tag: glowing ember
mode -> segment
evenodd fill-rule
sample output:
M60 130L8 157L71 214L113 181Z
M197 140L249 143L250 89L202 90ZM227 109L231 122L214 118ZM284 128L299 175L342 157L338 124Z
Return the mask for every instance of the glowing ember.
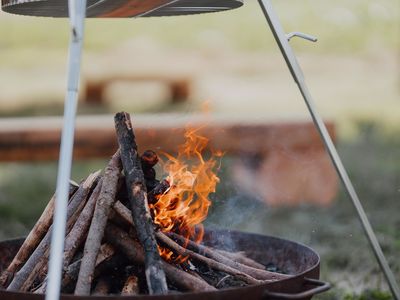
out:
M215 191L219 179L216 174L217 164L217 158L223 155L220 153L213 153L207 161L203 156L203 151L206 147L208 143L208 139L197 134L197 130L190 129L185 132L186 142L179 147L177 157L164 153L168 160L164 164L163 168L168 175L167 180L170 184L170 189L165 193L158 197L158 202L150 206L154 216L154 223L158 225L163 232L176 232L187 238L201 243L203 236L203 227L201 223L206 219L211 202L208 196ZM185 260L182 257L174 258L172 252L167 249L160 248L160 252L161 256L168 260L175 259L181 261Z

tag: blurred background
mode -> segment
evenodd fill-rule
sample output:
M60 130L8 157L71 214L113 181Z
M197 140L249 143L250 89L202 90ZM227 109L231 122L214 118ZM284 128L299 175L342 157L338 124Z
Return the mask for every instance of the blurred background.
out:
M154 115L167 113L198 114L206 110L210 116L227 120L255 120L270 123L309 121L308 113L256 1L248 0L242 8L229 12L188 17L106 20L87 20L82 70L81 96L78 111L79 115L110 114L123 110L136 114ZM357 0L349 1L305 0L301 1L281 0L273 3L286 31L302 31L319 37L317 44L294 38L292 43L320 112L335 128L337 146L395 274L400 279L400 138L400 3L396 0ZM288 149L278 161L292 160L283 177L313 164L308 171L324 175L330 180L321 186L330 192L319 200L314 193L294 193L285 199L242 183L245 176L272 176L273 167L247 167L255 161L226 153L222 161L221 180L207 224L278 236L305 243L316 249L322 257L322 278L333 283L334 289L316 299L392 299L349 200L339 186L325 155L318 152L318 160L312 152L299 156ZM52 19L15 16L0 12L0 115L3 120L26 116L62 116L66 74L67 49L69 40L68 21ZM57 170L55 161L25 162L3 161L0 165L0 239L26 235L54 192ZM72 178L78 181L94 170L104 167L107 158L79 160L74 163ZM281 180L278 192L285 194L285 182ZM99 93L98 82L106 82L101 88Z

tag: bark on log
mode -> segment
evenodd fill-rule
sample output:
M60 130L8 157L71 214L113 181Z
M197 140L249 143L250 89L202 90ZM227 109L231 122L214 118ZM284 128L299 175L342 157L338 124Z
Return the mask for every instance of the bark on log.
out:
M106 228L105 235L106 240L124 253L128 259L135 263L143 264L145 259L144 256L143 249L140 243L131 238L121 229L111 224ZM163 261L162 265L169 280L175 284L178 287L186 291L200 292L201 291L215 291L215 288L202 279L193 276L181 270L170 264Z
M134 275L130 275L126 280L121 292L121 294L122 296L135 295L139 294L139 286L138 277Z
M264 282L264 281L256 279L250 275L232 267L228 265L219 262L213 259L211 259L193 251L184 248L171 239L162 232L157 232L156 235L157 239L168 248L178 254L182 256L189 256L193 259L203 263L207 265L211 268L231 275L240 280L248 284L259 284Z
M92 220L85 244L83 257L77 283L75 290L75 295L90 295L91 287L96 260L101 244L107 222L108 216L112 206L115 201L117 192L119 176L121 172L121 167L120 153L118 150L111 159L105 171L103 183L99 197L97 202Z
M196 258L207 264L210 263L217 269L237 277L250 284L255 284L260 283L263 281L274 281L276 280L291 277L287 275L275 273L260 269L255 268L238 263L224 257L220 254L208 247L194 243L193 241L188 241L183 237L176 234L168 233L182 245L186 245L187 248L192 249L198 253L196 253L184 248L175 242L162 232L157 232L156 237L163 242L166 242L169 249L177 251L181 255L185 256L189 255L196 259ZM115 212L122 218L131 225L134 226L133 221L129 213L129 209L124 206L120 202L116 202L114 206ZM222 268L229 271L220 270ZM212 259L208 261L208 257Z
M40 243L21 269L16 273L12 281L6 290L11 291L16 291L20 290L35 269L40 263L44 257L49 248L50 243L51 231L52 225ZM88 177L75 193L70 202L68 206L67 213L67 218L68 222L67 227L71 227L74 223L72 219L74 218L76 212L81 210L85 204L87 198L93 187L97 182L100 175L100 171L88 175Z
M66 231L66 235L68 235L77 221L80 217L83 211L86 206L88 200L92 195L98 184L101 180L100 176L93 185L87 196L83 199L85 200L80 202L76 201L77 208L74 209L75 205L71 199L68 205ZM31 273L28 277L25 282L20 289L22 291L29 291L34 282L37 281L41 282L45 279L47 272L49 258L50 248L50 244L46 250L44 254L36 265ZM70 209L71 213L69 215L68 211Z
M71 230L67 235L65 242L64 253L64 260L63 264L64 266L63 270L65 270L70 264L78 249L86 238L91 219L93 215L94 208L98 198L102 185L103 179L100 179L97 185L90 196L85 206L79 215ZM38 272L32 272L32 276L37 273L38 281L45 281L48 269L46 262L48 256L47 252L42 263L43 267L38 265L35 269L38 268ZM25 285L29 284L28 279ZM22 288L23 290L27 290L27 288Z
M168 191L168 190L170 187L170 185L168 181L166 180L162 180L155 188L148 193L148 203L150 204L154 204L158 201L157 196L161 195Z
M145 182L134 134L129 114L122 112L115 115L115 123L121 154L121 158L125 175L127 188L132 210L132 214L139 240L145 251L145 269L146 279L150 294L166 294L168 291L165 274L162 267L162 261L158 251L157 244L155 238L153 224L147 200L147 194Z
M216 261L222 264L230 267L249 275L254 278L265 281L274 281L291 277L290 275L286 275L255 268L242 264L231 259L215 251L208 247L201 245L197 244L191 240L187 240L183 237L179 235L173 233L169 233L169 235L181 245L185 245L187 248L192 250ZM160 232L157 234L157 238L165 238L161 235L166 235Z
M141 164L143 169L148 169L152 168L158 163L159 159L156 153L152 150L147 150L142 154L141 159Z
M99 279L93 291L92 295L95 296L107 296L111 288L109 281L105 278L103 277Z
M260 263L246 256L245 252L239 251L241 252L231 252L218 249L214 249L212 250L232 260L244 265L255 268L263 270L266 270L266 267Z
M63 292L71 286L77 280L82 259L80 259L69 265L62 280L61 287L61 291ZM45 283L43 286L41 291L37 291L37 293L39 293L43 294L46 292L47 284L47 279ZM73 289L74 288L70 289L73 290Z
M61 291L65 291L66 287L70 285L77 280L82 259L80 258L66 268L64 269L64 273L61 286ZM113 246L109 244L103 244L100 249L99 254L96 261L96 267L105 261L109 260L115 253L115 250ZM33 292L39 294L45 294L47 287L47 276L41 287Z
M124 222L130 224L128 225L134 226L134 223L132 219L132 215L130 210L119 201L118 201L114 203L113 208L117 215L122 218Z
M159 183L159 182L156 178L156 172L154 168L154 166L158 163L158 159L159 160L157 155L154 151L150 150L147 150L142 154L141 159L141 165L144 175L147 191L150 191L154 189Z
M97 185L86 204L85 207L71 230L67 236L65 241L64 254L64 262L63 260L64 269L69 266L78 249L79 249L87 237L87 233L93 216L94 210L100 194L103 184L104 178L102 178Z
M54 208L55 200L55 193L47 205L39 219L32 229L12 261L5 271L2 274L0 278L0 286L6 287L14 275L26 261L40 242L47 232L52 223L53 217ZM69 198L74 194L78 187L72 180L70 183Z

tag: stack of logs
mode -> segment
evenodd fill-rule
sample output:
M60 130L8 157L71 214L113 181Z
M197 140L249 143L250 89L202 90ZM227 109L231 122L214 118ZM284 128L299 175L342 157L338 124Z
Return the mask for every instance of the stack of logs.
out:
M119 145L119 149L111 159L103 174L99 171L91 174L79 184L71 182L67 214L67 234L65 239L64 262L61 289L63 293L73 293L77 295L89 295L120 294L124 295L145 294L163 294L180 291L211 291L226 287L251 285L278 280L288 276L267 271L263 265L248 258L242 253L231 253L205 246L186 239L178 233L164 233L161 228L155 228L148 204L157 201L157 195L168 192L169 186L167 181L157 181L154 166L158 161L157 155L151 150L139 156L129 114L121 112L115 115L115 124ZM55 196L53 196L40 218L30 233L7 269L0 275L0 286L10 291L41 293L46 292L48 260ZM159 255L158 246L170 249L175 255L187 258L179 262L163 260Z

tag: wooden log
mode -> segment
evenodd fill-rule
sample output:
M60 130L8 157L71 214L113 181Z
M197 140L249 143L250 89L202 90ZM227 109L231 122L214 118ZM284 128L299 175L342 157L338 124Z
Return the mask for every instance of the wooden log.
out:
M98 279L97 283L93 291L92 295L95 296L107 296L111 288L110 283L105 277L100 277L102 278Z
M64 270L63 275L61 286L61 292L64 292L66 287L70 285L74 281L75 281L78 275L81 261L81 258L70 265ZM43 281L40 287L33 291L33 293L38 294L45 294L47 287L47 283L48 277L46 277Z
M162 268L162 261L158 251L156 240L155 238L153 224L147 200L147 193L141 163L129 114L122 112L116 114L114 120L120 148L123 167L125 172L126 184L128 188L128 195L130 200L133 218L140 243L142 244L145 252L145 269L146 279L150 294L166 294L168 291L165 274Z
M85 206L71 230L67 235L64 248L63 273L65 273L65 271L70 264L77 251L81 246L87 236L87 232L90 225L90 222L93 215L94 209L102 187L103 178L99 180L99 181L96 187L93 191L88 200ZM42 269L39 270L38 275L39 281L43 281L46 282L47 268L48 266L45 264ZM47 285L43 283L39 291L44 291Z
M280 274L252 267L238 263L229 259L221 258L221 254L217 253L210 248L202 245L199 245L190 240L188 241L183 237L174 233L169 234L182 244L191 249L194 249L197 253L184 248L176 243L162 232L157 232L156 235L157 239L167 243L167 247L181 255L186 256L190 255L192 257L201 261L206 264L211 263L210 267L214 266L218 270L225 272L234 276L250 284L257 284L263 281L274 281L276 280L291 277L288 275ZM122 203L116 202L114 206L114 210L123 220L133 226L134 226L133 220L129 213L129 209L125 207ZM241 273L245 274L244 279L239 276L244 276ZM221 270L221 268L229 272ZM206 259L211 257L211 260ZM206 258L202 255L208 256ZM239 273L239 275L235 275Z
M231 252L223 250L217 249L211 249L214 251L220 254L225 256L230 259L244 265L255 268L263 270L267 269L264 265L246 256L245 252L242 251L238 252Z
M150 150L147 150L142 154L141 159L141 164L143 172L147 190L148 192L154 189L159 183L159 182L156 178L156 172L154 168L154 166L158 163L158 159L159 160L157 155L154 151Z
M14 275L26 261L37 246L40 242L47 232L52 223L55 200L55 193L47 205L39 219L32 229L12 261L5 271L2 274L0 278L0 286L6 287ZM79 186L75 182L71 181L70 182L69 198L73 195Z
M141 159L141 163L143 170L152 168L158 163L159 159L157 153L152 150L147 150L142 154Z
M242 269L234 269L234 267L229 266L214 260L215 259L210 259L202 255L189 250L184 248L175 242L163 233L158 231L156 234L157 239L164 243L169 248L175 252L183 256L189 256L204 263L217 270L230 274L243 281L249 284L258 284L264 282L255 278L250 275L245 273ZM124 206L121 203L117 202L114 206L115 211L127 222L134 226L133 220L129 215L129 209ZM268 272L270 276L269 279L273 276L280 276L276 273L272 273ZM239 264L233 264L236 266Z
M34 268L20 289L22 291L29 291L31 287L35 281L43 282L46 277L48 266L48 262L50 250L50 247L48 246L44 254ZM70 217L67 212L67 218L66 235L68 236L70 232L74 226L81 216L84 209L87 205L88 199L90 199L97 187L97 186L101 180L101 177L99 177L94 184L91 191L90 191L85 199L79 203L77 207ZM70 201L69 205L72 203ZM72 206L72 210L74 209Z
M93 278L93 274L95 267L96 260L101 244L107 222L108 216L112 206L115 201L117 192L119 176L121 172L120 152L118 150L111 159L105 171L103 183L101 190L95 209L93 217L85 244L83 257L77 283L75 290L75 295L90 295L91 285Z
M217 289L211 285L206 282L205 280L200 277L194 276L166 262L163 262L163 267L167 275L168 280L176 286L184 291L195 292L216 291Z
M80 259L69 265L65 272L64 276L61 283L61 291L64 292L77 280L82 259ZM46 292L47 284L47 279L42 287L42 290L35 292L38 293L43 294ZM70 289L73 291L73 288Z
M61 287L62 292L70 285L77 280L82 259L80 258L74 262L64 269L62 282ZM109 244L103 244L100 248L99 254L98 254L96 262L96 267L102 263L106 261L110 260L110 258L114 256L115 250L113 246ZM43 294L46 292L47 286L47 277L43 282L41 287L34 291L34 293Z
M64 251L64 259L63 263L64 267L64 270L69 266L78 249L82 244L86 238L88 229L90 225L90 221L93 215L94 208L98 198L102 185L103 179L100 179L97 185L90 196L85 206L82 211L79 215L71 230L67 235L65 242ZM43 260L43 267L38 266L34 269L39 268L36 276L40 282L45 280L47 274L48 266L46 262L47 254Z
M123 296L135 295L139 294L140 290L139 289L139 284L138 277L134 275L129 275L131 276L128 276L122 289L121 294Z
M249 275L259 280L270 281L274 281L291 277L290 275L281 274L248 266L237 262L215 251L208 247L198 244L179 235L173 233L169 233L180 245L184 245L188 249L192 249L196 253L200 253L205 256L222 264L230 267L240 271ZM168 241L163 237L167 235L160 232L158 232L156 237Z
M105 234L106 241L112 244L126 255L129 260L134 263L143 264L145 259L143 249L140 243L129 237L128 234L121 229L111 224L106 227ZM216 289L203 280L185 272L186 271L181 270L170 264L163 261L162 265L169 280L178 287L186 291L198 292L203 291L215 291Z
M31 273L25 281L25 282L20 289L22 291L29 291L33 285L36 281L42 282L45 280L47 272L49 255L50 253L50 247L48 246L44 254L37 263ZM80 203L75 211L72 216L67 219L67 224L66 233L67 237L68 235L81 215L83 210L87 203L86 199L90 198L94 191L89 195L85 200ZM101 182L101 177L100 179Z
M99 254L97 255L95 267L99 266L102 263L110 259L114 255L116 251L114 247L112 245L105 243L106 244L102 244L99 251Z
M119 201L116 201L113 206L114 211L116 212L119 217L123 219L124 222L130 224L128 225L134 226L134 223L133 223L131 211Z
M64 265L64 269L69 266L78 249L79 249L87 237L87 233L93 216L95 207L99 197L103 184L104 178L102 178L97 185L86 204L85 207L71 230L67 236L65 241L64 252L64 259L63 263Z
M168 190L170 187L170 185L168 181L166 180L162 180L155 188L148 193L148 203L150 204L154 204L158 201L157 196L161 195L168 191Z
M24 265L15 275L9 286L8 285L7 290L12 291L16 291L20 290L29 277L37 271L37 267L40 263L44 259L49 248L51 235L51 226L49 230L46 234L35 250L29 258ZM100 171L88 175L90 176L86 179L76 192L70 202L68 206L67 213L67 227L71 227L75 221L73 219L76 212L81 210L85 204L87 198L100 176Z
M163 233L161 232L156 232L156 236L159 241L168 248L178 254L182 256L188 256L195 260L205 264L211 268L231 275L240 280L248 284L260 284L266 281L259 280L244 272L219 262L213 259L211 259L193 251L186 249L175 242Z

